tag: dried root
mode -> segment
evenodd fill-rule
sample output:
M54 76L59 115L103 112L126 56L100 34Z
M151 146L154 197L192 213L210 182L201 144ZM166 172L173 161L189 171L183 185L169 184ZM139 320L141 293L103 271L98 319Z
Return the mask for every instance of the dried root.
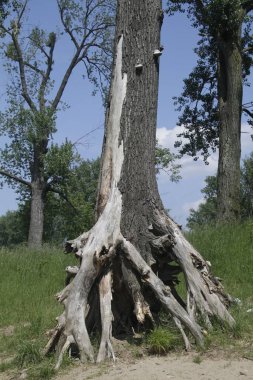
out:
M74 344L78 349L79 355L82 362L88 360L95 362L94 352L90 341L87 321L93 319L100 319L101 333L101 340L96 362L100 362L109 359L116 360L112 344L112 332L114 326L123 325L122 314L116 312L118 305L114 305L115 314L112 313L115 292L122 291L121 307L126 299L130 299L133 304L124 310L131 310L132 315L128 321L129 326L134 323L144 327L146 320L154 324L153 314L150 299L146 297L148 288L152 296L172 317L183 338L186 350L191 350L191 343L186 333L186 329L190 332L199 346L204 347L204 331L197 321L197 314L201 314L207 328L211 328L211 317L215 316L231 325L235 323L227 309L230 299L225 293L219 279L213 277L210 271L211 264L203 259L200 255L185 239L176 224L170 220L166 222L169 230L173 230L173 239L168 233L158 238L153 239L151 243L153 258L149 266L135 246L122 236L119 224L116 219L108 223L108 216L106 208L105 211L93 229L88 233L71 243L74 253L81 257L81 267L66 267L68 281L66 286L57 296L58 301L64 304L64 313L59 317L57 325L45 349L46 354L55 350L57 355L56 370L60 367L64 355ZM181 270L184 274L187 290L187 300L182 300L176 291L177 277ZM89 297L90 294L99 294L99 311L94 297ZM115 299L119 300L120 295L118 293ZM116 281L117 287L114 286L114 277ZM96 293L90 293L96 288ZM133 318L135 314L135 323Z

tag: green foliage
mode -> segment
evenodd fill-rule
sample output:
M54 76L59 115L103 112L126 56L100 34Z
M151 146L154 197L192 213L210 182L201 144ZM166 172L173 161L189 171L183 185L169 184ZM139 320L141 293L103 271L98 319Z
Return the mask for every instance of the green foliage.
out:
M169 148L165 148L161 146L160 146L157 141L155 150L156 162L156 167L157 173L158 173L162 170L166 172L169 176L171 181L174 182L178 182L181 178L180 174L179 174L181 167L181 165L176 163L176 162L179 158L179 156L173 153L172 154Z
M243 163L241 171L241 201L242 217L245 218L249 217L253 218L253 151L249 156L249 157L243 160Z
M92 226L94 222L94 212L95 206L100 164L99 159L95 160L80 160L78 164L73 168L69 177L64 179L64 193L66 196L67 201L58 195L51 192L47 195L45 211L45 218L44 241L62 242L66 238L73 238L86 230L89 230Z
M201 191L204 195L205 201L204 203L200 204L197 210L191 209L190 214L187 220L187 227L191 229L197 228L204 225L208 225L212 224L216 222L217 208L217 176L209 176L205 179L206 185ZM242 164L241 171L241 189L240 200L241 218L242 220L247 219L253 217L253 153L251 153L248 158L244 159Z
M44 242L62 243L67 238L73 238L86 230L90 229L94 222L94 213L100 166L100 160L83 160L75 151L73 144L67 140L63 145L53 144L51 145L45 158L45 178L51 190L47 192L45 200L44 238ZM24 188L21 194L19 207L17 211L10 212L0 218L0 246L8 246L18 244L27 241L29 226L30 205L29 194ZM157 172L164 169L172 181L177 181L181 178L179 174L180 165L175 163L177 157L167 149L156 145L156 162Z
M199 226L208 225L215 223L216 219L217 211L217 176L209 176L205 179L206 185L201 191L204 195L205 202L200 204L197 210L191 209L190 214L187 220L187 228L193 229Z
M178 341L178 336L172 331L162 327L157 327L147 335L147 343L148 351L152 354L154 354L163 355L167 353L177 345Z
M35 193L31 191L32 184L40 182L44 199L49 191L56 193L66 201L69 184L74 181L72 173L75 169L79 160L79 155L75 154L73 145L67 141L60 146L52 143L53 135L56 131L56 117L60 109L65 107L62 98L71 73L80 62L84 63L85 75L103 95L107 86L111 72L113 29L114 31L115 0L93 0L85 2L81 0L59 0L57 3L63 31L57 33L53 31L49 32L35 26L27 32L26 27L29 17L27 2L20 0L11 0L6 19L0 21L0 31L3 37L1 50L4 57L6 70L11 77L7 89L6 107L0 114L0 135L6 137L7 142L0 150L0 179L17 190L18 198L25 205ZM69 57L69 63L58 84L52 79L55 63L55 47L58 42L60 33L68 36L74 45L73 55ZM77 208L81 215L85 214L85 222L80 225L90 225L91 213L91 208L85 204L85 211L79 203Z
M18 211L10 211L5 214L6 215L0 216L0 247L3 246L9 246L21 243L26 241L27 239L27 234L26 223L23 223L23 217L22 212Z

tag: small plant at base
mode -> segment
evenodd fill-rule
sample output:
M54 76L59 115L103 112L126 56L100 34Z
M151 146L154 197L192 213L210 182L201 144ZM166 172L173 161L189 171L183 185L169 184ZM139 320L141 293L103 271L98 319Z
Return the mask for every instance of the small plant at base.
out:
M42 358L39 348L35 343L25 342L20 345L18 349L18 353L15 359L15 361L18 367L21 368L30 364L36 364L40 362L41 362Z
M193 358L193 362L196 364L200 364L202 361L202 359L200 355L198 355Z
M52 366L44 365L39 370L38 376L35 378L39 380L45 379L43 380L49 380L54 376L55 372L54 368Z
M151 332L149 334L147 338L148 351L152 354L164 355L176 346L178 342L178 336L174 333L162 327L157 327Z
M4 372L13 367L13 361L10 361L6 362L2 362L0 365L0 373L3 372Z

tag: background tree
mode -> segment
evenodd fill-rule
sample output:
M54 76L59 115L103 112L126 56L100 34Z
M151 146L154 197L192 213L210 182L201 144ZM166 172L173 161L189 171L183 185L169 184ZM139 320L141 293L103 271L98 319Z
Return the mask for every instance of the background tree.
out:
M250 15L253 8L253 2L246 0L192 0L188 1L168 0L170 14L176 11L186 11L194 27L198 29L200 37L196 51L198 58L197 66L193 70L188 79L184 80L184 89L182 95L175 100L181 114L179 118L179 124L184 126L185 130L179 136L187 139L186 143L178 142L176 146L181 146L181 154L191 154L196 160L199 151L206 161L210 151L219 147L218 180L218 205L217 220L222 221L232 221L238 219L240 215L240 148L242 101L242 85L251 71L253 47L252 40L252 19Z
M197 227L203 227L204 224L209 225L215 223L216 219L217 211L217 195L218 191L217 180L217 176L209 176L205 179L206 185L201 191L204 195L205 202L200 204L197 210L191 209L190 211L190 215L187 220L188 221L187 226L188 228L193 229ZM241 181L240 192L240 206L241 218L242 220L249 219L253 217L253 153L251 153L250 156L243 160L241 171L241 176L240 183Z
M154 323L154 317L162 307L170 315L182 334L187 349L190 349L190 342L181 325L189 329L198 343L203 346L204 340L201 329L197 321L196 313L200 314L205 324L211 329L211 316L215 316L233 326L234 321L226 309L228 298L219 282L211 275L209 265L185 239L177 225L168 217L159 196L156 180L155 158L157 105L160 45L160 30L163 17L161 0L118 0L113 71L106 117L106 124L96 208L97 220L93 228L67 244L67 249L80 259L80 267L68 267L67 271L76 277L58 295L58 300L64 304L64 310L45 350L49 352L57 348L58 358L56 368L60 365L64 352L74 345L78 348L81 361L94 360L94 354L89 335L93 328L101 332L101 341L97 358L98 362L114 356L111 338L112 333L129 333L135 328L150 328ZM176 291L177 276L182 270L187 288L187 299L183 300Z
M76 153L74 145L69 142L66 142L60 146L56 145L52 145L46 157L46 169L47 177L57 185L57 192L49 191L45 197L43 241L55 244L63 243L66 238L72 238L91 228L94 222L96 197L98 183L100 160L84 160ZM29 219L31 204L29 191L19 186L19 204L18 211L8 212L0 218L0 231L1 233L0 246L10 246L26 242L28 237L29 227ZM157 175L162 169L169 176L171 181L177 181L181 178L179 173L180 165L176 163L176 156L170 153L169 149L156 145L156 167Z
M54 32L48 33L35 26L28 34L24 27L24 23L28 0L16 0L11 2L12 10L7 18L0 25L0 30L5 36L3 47L7 61L6 66L7 70L13 79L7 90L7 110L1 114L1 134L5 135L10 139L1 153L1 162L0 173L5 182L27 187L31 195L31 211L28 244L32 246L40 246L42 242L45 198L49 191L57 191L58 181L63 177L58 171L62 172L62 166L58 168L54 167L54 173L47 174L46 159L49 151L56 148L50 146L50 141L56 130L56 118L64 91L73 70L79 63L83 63L86 74L91 81L103 91L110 74L110 68L111 34L113 26L113 1L105 0L88 0L84 2L80 0L57 0L61 22L66 36L70 37L74 45L75 49L58 87L53 80L54 56L57 36Z

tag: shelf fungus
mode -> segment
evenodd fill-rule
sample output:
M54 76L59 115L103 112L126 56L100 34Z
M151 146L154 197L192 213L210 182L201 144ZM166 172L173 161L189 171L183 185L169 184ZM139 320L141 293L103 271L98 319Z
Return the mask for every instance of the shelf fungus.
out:
M161 48L159 49L155 49L153 53L154 58L157 58L161 56L162 54L162 49Z

